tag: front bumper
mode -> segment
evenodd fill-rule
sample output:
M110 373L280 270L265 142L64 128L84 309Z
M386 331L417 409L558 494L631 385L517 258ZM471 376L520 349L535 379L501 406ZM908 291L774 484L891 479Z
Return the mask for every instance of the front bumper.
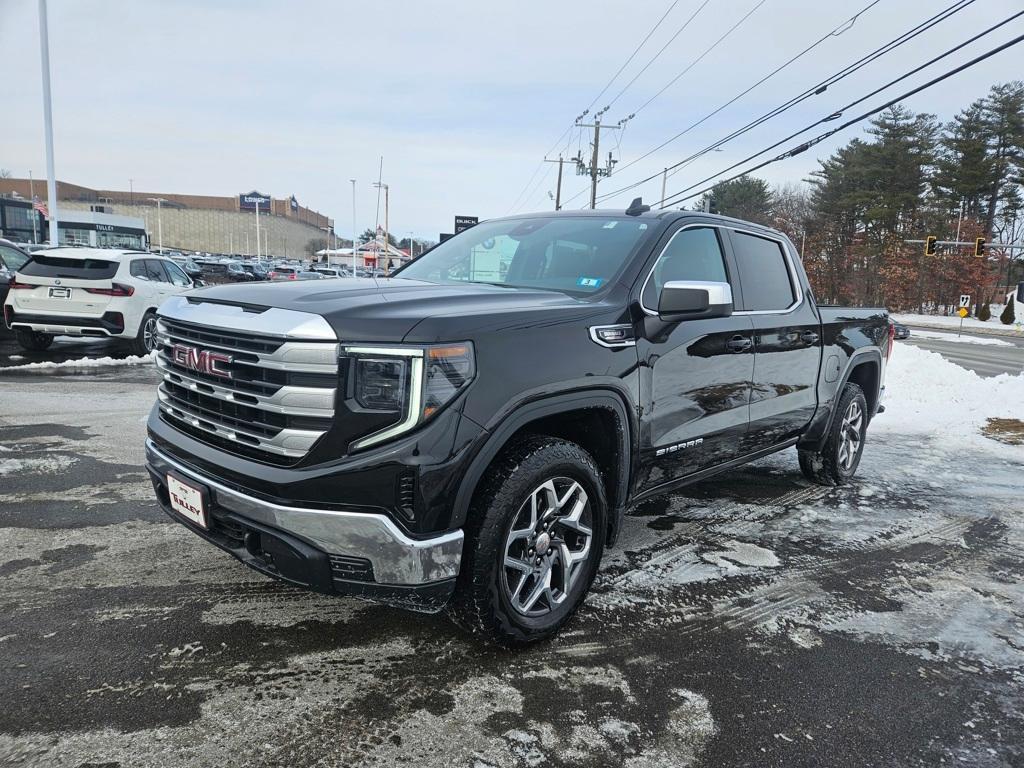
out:
M262 500L233 489L169 456L148 439L146 444L147 466L159 500L169 516L250 566L266 574L320 592L360 595L418 610L438 611L451 595L460 566L464 532L457 530L423 539L406 536L385 514L316 509L281 505ZM165 480L169 472L209 489L209 531L194 525L170 509Z

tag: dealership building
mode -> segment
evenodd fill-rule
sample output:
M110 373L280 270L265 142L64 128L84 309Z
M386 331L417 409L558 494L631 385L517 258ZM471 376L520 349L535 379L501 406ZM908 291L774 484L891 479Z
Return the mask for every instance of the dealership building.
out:
M147 237L150 247L195 252L265 255L289 257L304 256L310 240L323 240L334 223L327 217L300 204L294 195L278 198L255 191L229 196L218 196L94 189L59 181L57 188L60 243L120 247L140 247ZM32 193L45 200L46 184L39 180L0 178L0 230L10 239L31 242L33 237ZM45 242L45 217L35 218L35 240Z

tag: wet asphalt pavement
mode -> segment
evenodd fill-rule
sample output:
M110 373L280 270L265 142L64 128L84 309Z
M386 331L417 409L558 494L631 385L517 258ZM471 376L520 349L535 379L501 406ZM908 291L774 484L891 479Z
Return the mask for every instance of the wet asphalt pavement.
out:
M633 766L1024 766L1024 459L999 445L966 447L955 456L925 433L900 432L880 418L873 424L857 482L837 490L812 486L801 477L793 450L632 510L618 545L606 552L595 588L577 617L555 641L520 652L502 651L458 631L442 617L412 614L359 601L313 595L264 579L189 533L159 511L142 465L145 416L154 398L155 372L150 366L0 375L0 765L41 766Z

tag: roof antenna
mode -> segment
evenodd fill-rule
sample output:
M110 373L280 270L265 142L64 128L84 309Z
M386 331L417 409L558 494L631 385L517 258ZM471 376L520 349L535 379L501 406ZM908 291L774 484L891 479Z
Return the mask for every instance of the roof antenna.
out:
M637 197L632 202L625 212L628 216L638 216L651 210L651 206L643 204L642 197Z

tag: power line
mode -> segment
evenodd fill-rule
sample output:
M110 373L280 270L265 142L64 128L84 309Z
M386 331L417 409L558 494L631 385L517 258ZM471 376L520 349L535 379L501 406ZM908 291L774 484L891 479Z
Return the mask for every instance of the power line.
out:
M651 59L641 69L609 102L601 111L607 111L609 107L615 103L636 81L662 54L689 25L705 7L709 4L710 0L705 0Z
M665 12L636 47L620 68L606 84L586 109L580 117L585 116L639 52L649 39L661 25L678 3L680 0L674 0ZM534 180L537 174L544 166L543 158L509 209L510 211L515 208ZM566 128L548 151L544 153L544 158L558 147L567 135L570 143L572 130L579 118Z
M897 97L803 143L772 158L718 183L726 183L763 168L770 164L792 157L805 151L835 134L939 83L1007 49L1024 41L1024 33L991 50L935 78L904 93ZM663 209L680 202L702 195L714 188L714 185L688 195L689 190L701 185L774 148L787 140L783 140L728 168L667 197L659 207ZM1024 14L1023 10L1010 19ZM967 41L953 51L972 41ZM854 103L865 100L867 96Z
M976 0L958 0L950 6L915 26L883 45L745 125L699 151L668 167L669 171L675 170L775 117L813 96L820 95L833 85L918 36L972 4ZM797 59L840 30L845 31L850 23L871 7L874 3L863 9L848 22L827 35L737 96L659 145L619 168L619 173L667 146L727 107ZM658 177L661 173L656 173L622 188L603 194L600 199L606 200L642 185Z
M760 0L742 17L709 47L701 54L689 64L660 90L652 96L639 107L630 115L629 120L646 107L680 79L684 75L724 41L728 36L740 26L757 10L767 1L765 0ZM875 0L876 3L881 0Z

